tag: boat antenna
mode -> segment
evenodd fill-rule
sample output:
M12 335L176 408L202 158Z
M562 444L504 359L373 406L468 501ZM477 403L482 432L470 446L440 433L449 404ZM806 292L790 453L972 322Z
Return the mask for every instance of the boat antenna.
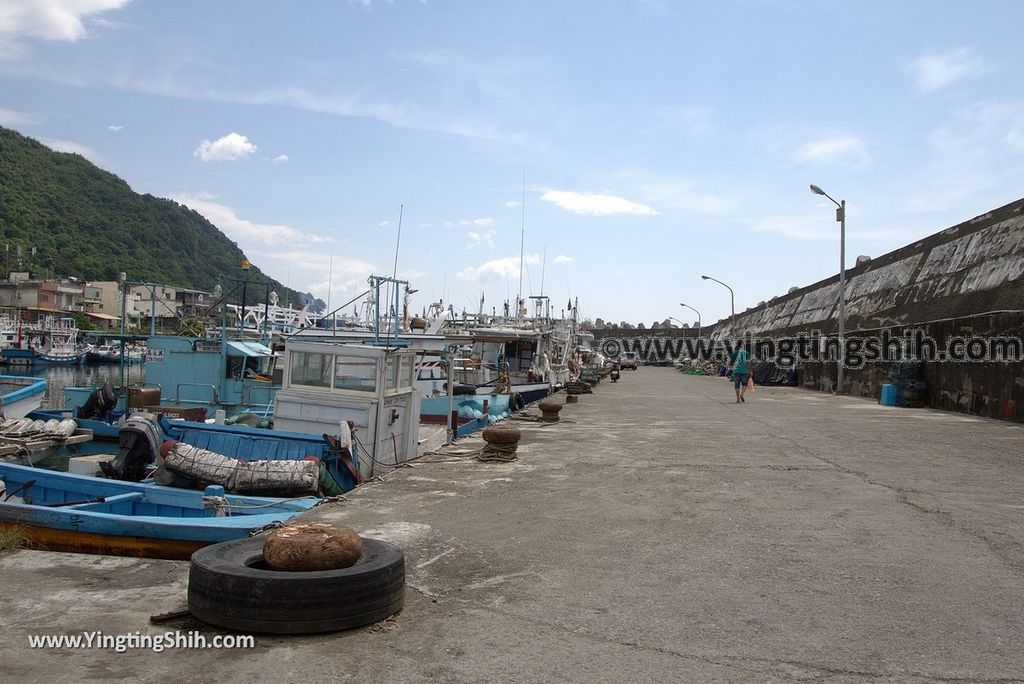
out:
M540 289L540 296L543 296L544 290L544 283L546 263L546 242L544 245L542 263L542 273Z
M521 212L521 246L518 293L516 304L516 318L520 317L521 304L522 300L522 284L524 256L525 224L525 168L523 171L522 195Z
M329 274L328 289L326 307L327 310L330 310L331 306L331 296L333 273L333 254L331 254L330 259ZM332 328L336 327L332 325Z
M396 243L395 257L394 262L392 279L394 280L397 276L397 264L399 252L403 216L404 212L404 203L400 207L400 213L398 225L398 233Z
M393 289L395 310L391 318L391 330L395 338L397 338L398 326L398 311L397 303L398 297L397 266L400 244L402 224L404 213L404 204L400 204L400 214L399 218L392 278L388 288L389 294L389 301L388 306L392 307L391 298L392 289Z

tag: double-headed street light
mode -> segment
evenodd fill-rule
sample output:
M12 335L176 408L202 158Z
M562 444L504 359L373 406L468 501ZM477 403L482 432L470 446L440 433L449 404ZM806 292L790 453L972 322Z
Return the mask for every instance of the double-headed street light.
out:
M702 326L701 321L701 315L699 311L692 307L683 303L679 303L681 307L688 308L692 310L697 314L698 318L698 337L702 336L701 335L701 330Z
M840 288L838 306L838 320L839 358L837 376L837 393L844 393L844 376L845 354L844 336L845 330L845 200L839 202L830 196L817 185L811 184L810 189L814 194L824 196L830 200L837 206L836 215L836 221L841 223L840 236Z
M705 275L701 275L701 278L705 280L710 280L715 282L725 287L729 290L731 299L731 321L734 327L735 323L735 317L734 294L732 288L723 282L712 277Z

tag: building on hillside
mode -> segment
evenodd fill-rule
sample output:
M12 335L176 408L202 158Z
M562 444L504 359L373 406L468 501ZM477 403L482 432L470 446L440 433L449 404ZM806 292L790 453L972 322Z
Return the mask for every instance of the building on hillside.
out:
M28 323L36 323L42 316L58 314L81 313L85 311L85 286L73 279L44 280L33 279L29 272L11 272L6 281L0 281L0 309Z
M178 313L182 319L192 316L200 317L206 314L209 306L213 298L212 294L207 292L181 288L176 288L176 297L178 304Z
M83 301L85 315L89 317L97 328L108 330L118 330L120 326L120 298L119 283L112 281L89 282L85 286L85 295Z

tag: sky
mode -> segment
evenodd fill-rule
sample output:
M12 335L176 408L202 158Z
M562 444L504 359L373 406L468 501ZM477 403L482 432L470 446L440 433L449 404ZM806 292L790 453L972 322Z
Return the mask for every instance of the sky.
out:
M737 311L838 273L840 238L832 202L809 191L812 182L847 205L847 267L861 254L875 257L1024 196L1024 41L1020 40L1024 3L1013 0L860 0L705 0L303 0L3 0L0 4L0 123L61 151L77 153L125 180L135 191L172 199L200 212L236 243L260 269L287 285L338 306L364 290L368 275L396 275L412 283L414 311L440 299L459 310L498 309L517 296L549 295L555 314L578 297L581 315L615 322L694 321L712 322L730 315L730 293L703 273L732 287Z

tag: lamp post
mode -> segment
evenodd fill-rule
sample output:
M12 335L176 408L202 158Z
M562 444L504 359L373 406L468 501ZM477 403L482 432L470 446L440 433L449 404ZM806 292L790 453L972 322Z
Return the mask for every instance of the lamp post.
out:
M241 266L245 274L245 278L243 282L241 310L241 319L240 323L241 333L244 337L245 331L245 319L246 307L247 285L249 278L250 263L247 259L243 258L241 264Z
M810 189L814 194L826 197L836 205L836 221L841 223L840 236L840 288L838 304L838 323L839 355L836 393L844 393L844 377L845 355L844 335L845 331L845 206L845 200L838 202L816 185L811 184Z
M694 311L698 316L698 337L702 336L701 335L702 324L701 321L701 313L691 306L687 305L683 303L679 303L681 307L688 308Z
M731 287L721 281L706 275L701 275L701 278L705 280L710 280L720 284L728 289L730 293L731 301L731 321L734 326L735 324L735 314L734 297L734 293Z
M120 328L121 332L120 341L120 370L121 392L124 393L127 403L127 394L125 388L125 360L126 344L125 338L126 332L126 315L127 291L128 285L126 272L119 272L118 280L121 292L121 315Z

